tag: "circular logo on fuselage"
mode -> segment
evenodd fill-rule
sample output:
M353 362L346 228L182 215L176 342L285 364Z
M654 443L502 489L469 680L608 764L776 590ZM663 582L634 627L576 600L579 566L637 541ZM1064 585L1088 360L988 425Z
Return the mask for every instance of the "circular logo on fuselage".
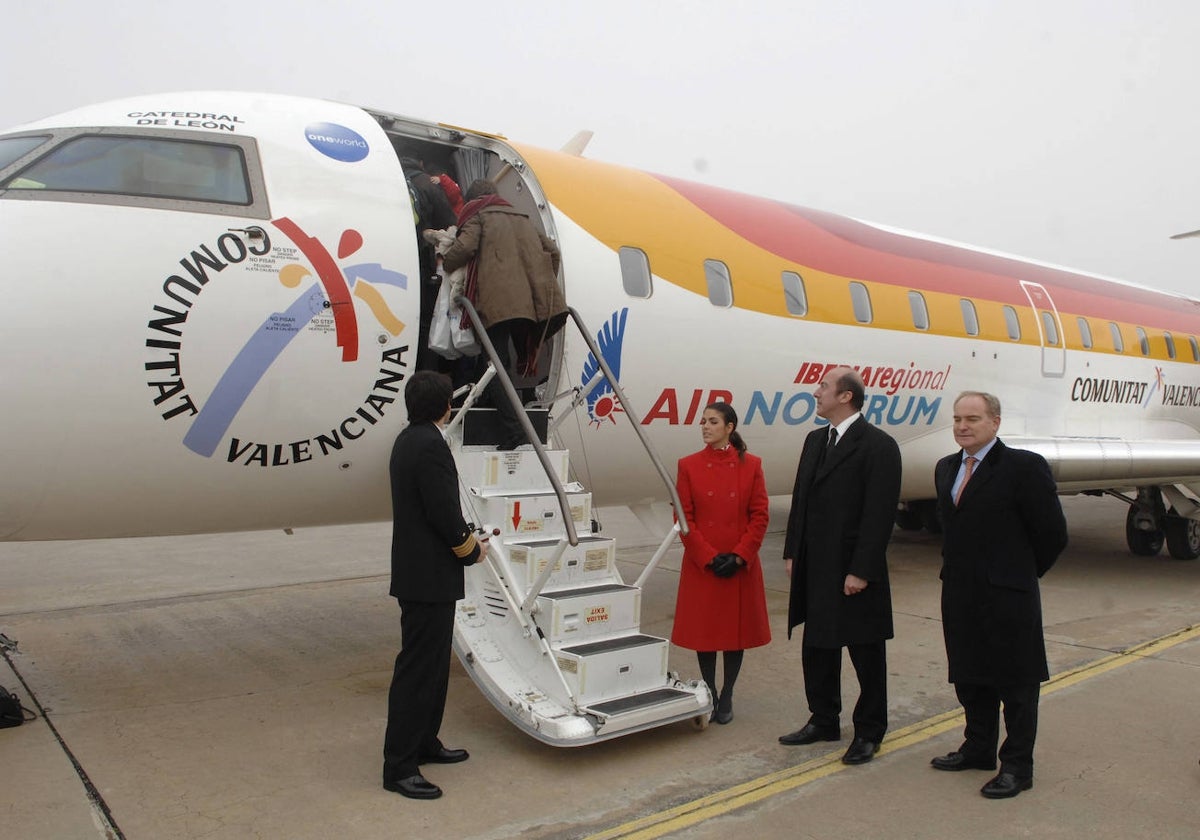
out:
M345 126L327 122L311 123L305 130L305 135L310 145L326 156L342 162L355 162L363 160L368 154L370 150L369 144L359 133Z

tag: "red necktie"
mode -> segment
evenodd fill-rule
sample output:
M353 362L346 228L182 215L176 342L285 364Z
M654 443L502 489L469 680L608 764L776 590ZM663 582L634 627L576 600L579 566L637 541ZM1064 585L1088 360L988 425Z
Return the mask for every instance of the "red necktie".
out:
M965 459L965 470L963 478L954 499L954 504L958 506L963 494L965 488L972 475L974 466L977 459L973 456L968 455Z

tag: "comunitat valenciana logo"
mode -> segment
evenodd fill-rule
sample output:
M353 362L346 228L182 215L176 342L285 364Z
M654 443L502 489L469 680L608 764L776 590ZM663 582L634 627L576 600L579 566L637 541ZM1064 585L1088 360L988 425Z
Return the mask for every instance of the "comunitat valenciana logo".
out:
M279 217L266 226L218 233L183 253L163 281L147 322L145 376L154 408L164 420L183 432L182 445L198 455L245 466L276 467L329 457L346 458L345 450L398 406L413 357L415 322L408 330L398 314L407 310L408 276L358 255L365 243L357 228L345 228L330 242L306 231L293 218ZM342 395L354 401L331 406L329 398L340 382Z
M368 155L370 148L366 140L354 130L335 123L319 122L308 125L305 130L305 135L309 143L322 154L336 160L349 163L361 161Z

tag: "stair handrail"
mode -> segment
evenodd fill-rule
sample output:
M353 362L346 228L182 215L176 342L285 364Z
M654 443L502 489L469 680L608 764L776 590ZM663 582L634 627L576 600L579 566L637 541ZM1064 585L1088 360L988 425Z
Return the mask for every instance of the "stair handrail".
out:
M661 478L668 492L674 509L679 530L685 537L689 532L689 527L682 513L682 504L673 480L641 427L641 418L630 404L618 381L578 312L572 307L566 307L585 342L616 395L624 413L629 420L644 449Z
M551 464L545 449L531 423L509 374L499 358L494 345L486 333L476 309L468 298L459 294L454 300L465 312L472 323L476 338L489 358L507 398L516 411L516 416L526 436L527 441L533 446L544 471L553 488L563 515L563 523L570 546L578 546L579 539L571 513L569 500L556 471Z

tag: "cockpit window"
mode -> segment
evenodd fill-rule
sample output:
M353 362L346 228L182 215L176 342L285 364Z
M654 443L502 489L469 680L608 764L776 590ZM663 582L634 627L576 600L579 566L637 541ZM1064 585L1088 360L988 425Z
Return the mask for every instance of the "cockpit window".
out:
M0 138L0 171L24 155L49 139L49 135L35 135L31 136L6 137Z
M82 135L66 141L7 179L0 188L18 190L38 190L112 194L249 206L252 200L242 148L235 145L128 135Z

